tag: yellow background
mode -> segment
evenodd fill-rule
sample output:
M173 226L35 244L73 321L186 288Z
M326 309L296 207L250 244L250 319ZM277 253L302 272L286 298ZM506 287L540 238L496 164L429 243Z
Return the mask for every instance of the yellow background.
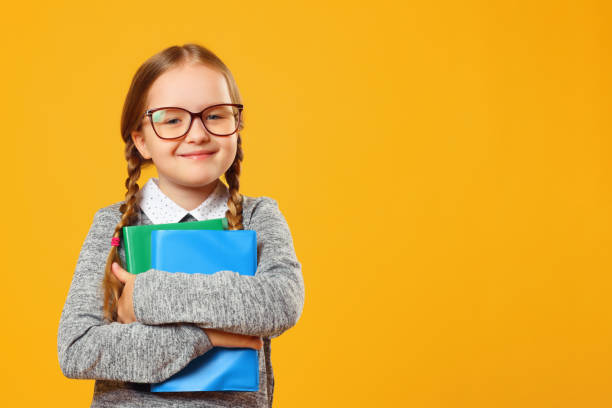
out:
M306 284L306 303L299 324L274 341L275 407L349 406L472 407L608 407L612 404L611 213L611 10L606 1L509 1L379 2L157 2L53 2L35 7L22 2L5 6L0 17L2 40L2 218L3 279L0 399L3 406L89 406L94 381L66 379L61 373L56 350L57 327L80 248L96 210L123 199L126 168L119 131L120 110L133 74L145 59L169 45L197 42L213 49L233 71L245 101L244 160L241 189L246 195L275 197L290 226ZM154 172L144 173L141 186Z

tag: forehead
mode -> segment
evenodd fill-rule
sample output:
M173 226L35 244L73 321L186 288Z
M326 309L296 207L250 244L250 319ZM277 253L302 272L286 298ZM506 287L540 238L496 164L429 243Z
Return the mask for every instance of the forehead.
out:
M225 77L219 72L202 64L189 64L172 68L165 72L156 79L149 90L147 108L153 108L167 106L181 107L193 111L198 111L209 105L220 103L232 103Z

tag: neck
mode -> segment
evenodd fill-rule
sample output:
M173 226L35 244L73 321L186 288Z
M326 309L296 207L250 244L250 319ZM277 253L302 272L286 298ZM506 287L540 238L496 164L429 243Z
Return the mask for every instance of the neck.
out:
M177 204L186 210L190 211L196 208L212 194L220 181L218 178L204 187L194 187L182 186L168 181L160 175L158 183L160 190Z

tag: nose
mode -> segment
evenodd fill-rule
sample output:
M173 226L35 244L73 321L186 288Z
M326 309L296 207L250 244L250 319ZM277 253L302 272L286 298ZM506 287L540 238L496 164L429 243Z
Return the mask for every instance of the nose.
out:
M191 127L185 137L185 142L189 142L198 144L201 143L206 142L210 140L211 136L206 129L200 116L195 116L192 121Z

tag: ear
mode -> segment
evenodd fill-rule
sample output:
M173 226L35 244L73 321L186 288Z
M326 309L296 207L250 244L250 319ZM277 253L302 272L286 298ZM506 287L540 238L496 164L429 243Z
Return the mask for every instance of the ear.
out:
M150 159L151 155L147 147L144 139L144 135L142 131L143 130L135 130L131 132L131 137L136 147L142 156L142 157L146 159Z

